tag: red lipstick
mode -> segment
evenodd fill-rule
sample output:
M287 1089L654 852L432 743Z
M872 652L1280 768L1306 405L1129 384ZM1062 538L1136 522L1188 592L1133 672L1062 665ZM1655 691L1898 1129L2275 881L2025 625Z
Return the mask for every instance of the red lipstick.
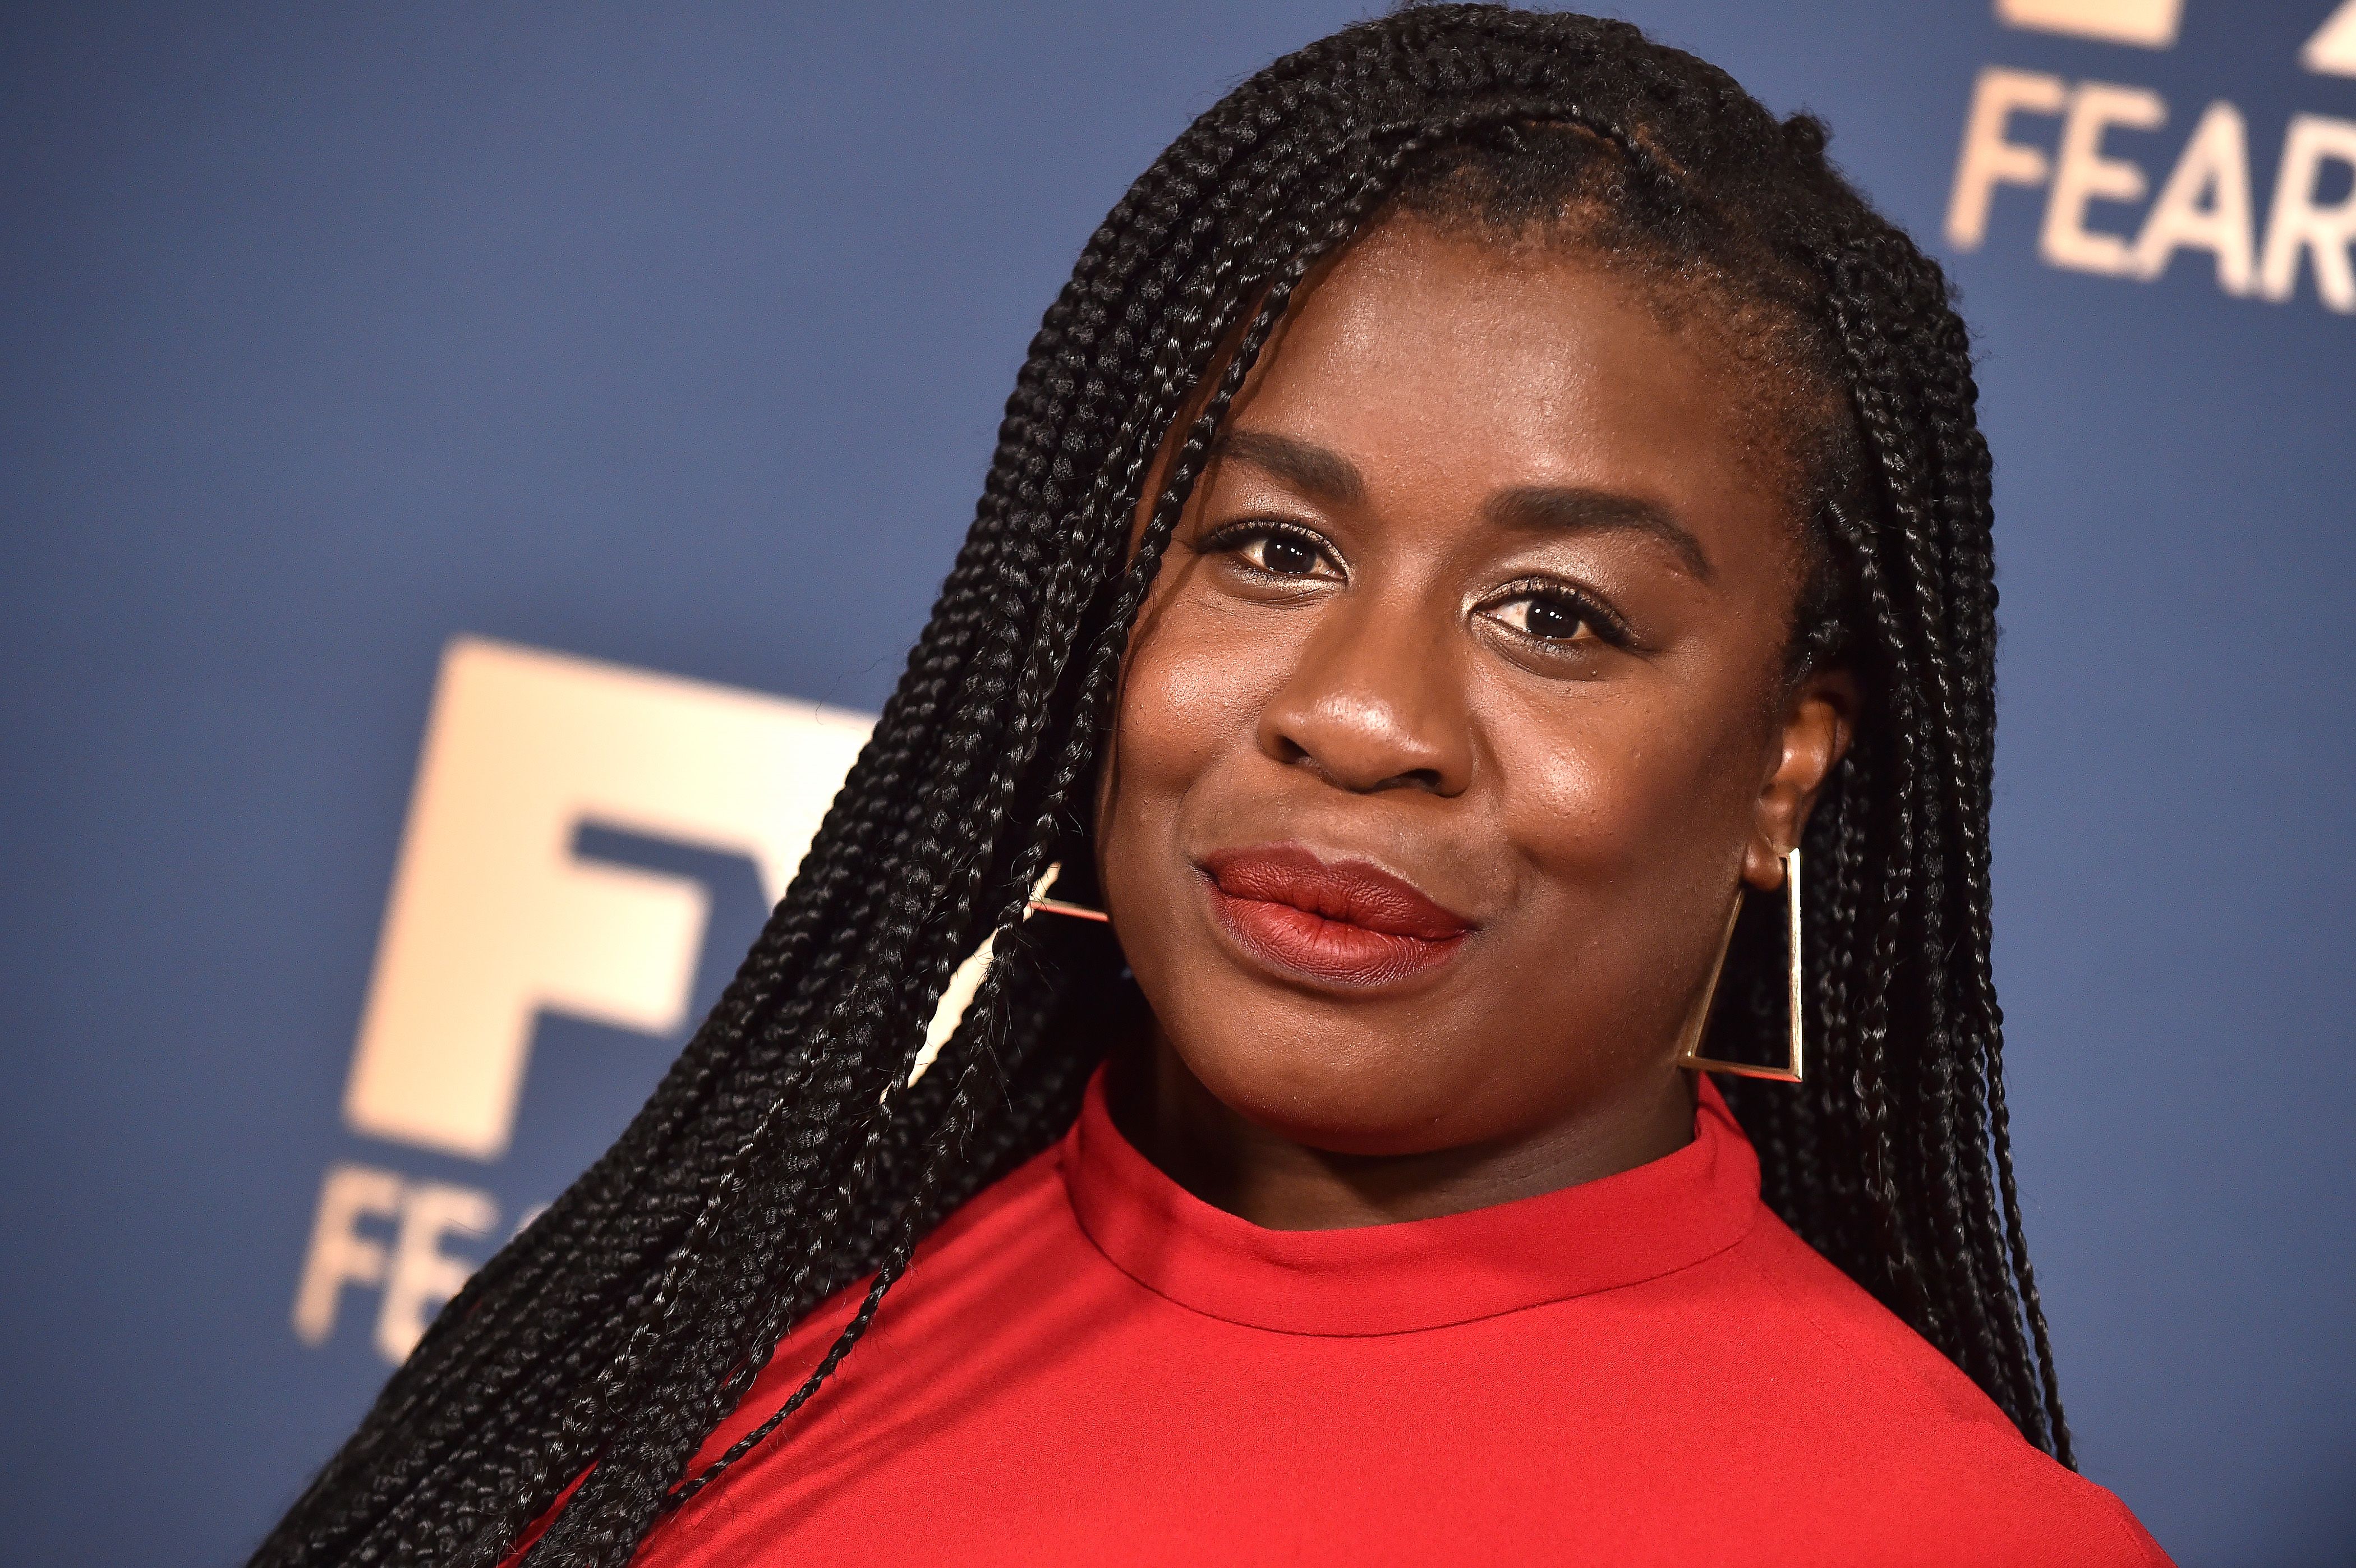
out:
M1218 851L1203 859L1214 911L1240 946L1269 965L1332 984L1369 988L1386 985L1447 963L1474 928L1403 879L1365 863L1347 860L1328 863L1301 844L1279 844Z

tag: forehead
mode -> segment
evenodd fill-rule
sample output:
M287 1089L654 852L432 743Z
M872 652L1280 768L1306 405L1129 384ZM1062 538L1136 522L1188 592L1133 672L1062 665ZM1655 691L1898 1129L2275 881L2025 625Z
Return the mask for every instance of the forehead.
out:
M1375 485L1457 489L1475 497L1510 487L1574 486L1620 491L1672 510L1699 534L1764 528L1783 537L1785 507L1752 435L1758 418L1740 375L1708 325L1665 313L1627 274L1565 242L1507 244L1443 232L1414 219L1393 219L1368 231L1314 280L1256 366L1232 419L1327 446L1356 462Z

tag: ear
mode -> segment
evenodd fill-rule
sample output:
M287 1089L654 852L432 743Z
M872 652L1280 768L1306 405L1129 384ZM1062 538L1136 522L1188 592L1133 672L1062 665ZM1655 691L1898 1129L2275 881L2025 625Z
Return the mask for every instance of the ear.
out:
M1769 771L1755 800L1753 833L1744 852L1743 878L1752 887L1772 891L1783 884L1783 854L1799 844L1817 796L1847 752L1854 735L1860 693L1855 677L1847 669L1837 667L1810 673L1794 686L1783 708Z

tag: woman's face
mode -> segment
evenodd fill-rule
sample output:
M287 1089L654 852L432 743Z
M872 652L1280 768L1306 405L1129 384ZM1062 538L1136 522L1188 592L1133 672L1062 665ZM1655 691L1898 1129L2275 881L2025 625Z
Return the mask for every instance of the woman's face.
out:
M1769 888L1846 736L1850 689L1837 674L1790 687L1783 662L1804 562L1787 489L1759 452L1757 405L1709 330L1673 331L1629 285L1566 245L1507 249L1395 220L1361 239L1301 299L1239 394L1130 647L1113 750L1098 788L1099 872L1119 938L1155 1016L1160 1054L1250 1124L1334 1154L1401 1155L1529 1139L1610 1106L1660 1101L1677 1039L1715 962L1740 880Z

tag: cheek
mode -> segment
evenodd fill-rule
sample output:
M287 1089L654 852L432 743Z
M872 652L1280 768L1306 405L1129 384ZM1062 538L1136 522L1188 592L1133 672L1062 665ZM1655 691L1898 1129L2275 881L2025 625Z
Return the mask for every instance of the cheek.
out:
M1141 620L1125 661L1112 751L1098 790L1099 869L1107 894L1116 904L1143 902L1123 897L1175 864L1170 854L1182 804L1192 789L1240 746L1248 746L1268 693L1282 680L1284 653L1256 639L1247 650L1237 628L1193 596L1183 575Z
M1531 901L1553 921L1580 923L1604 918L1641 922L1691 901L1730 895L1749 827L1752 764L1760 739L1721 703L1704 702L1690 686L1633 682L1609 691L1547 693L1545 701L1522 700L1485 727L1493 743L1503 829Z

